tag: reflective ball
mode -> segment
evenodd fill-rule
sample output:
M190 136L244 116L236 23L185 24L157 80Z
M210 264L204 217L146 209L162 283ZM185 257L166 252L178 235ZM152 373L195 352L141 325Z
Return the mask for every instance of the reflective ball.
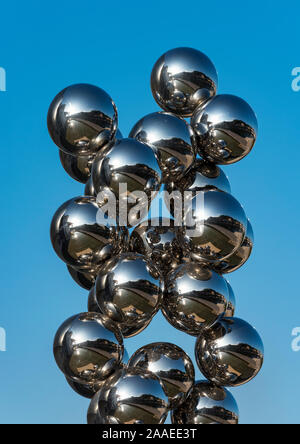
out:
M69 200L60 207L56 212L52 220L50 233L53 247L58 256L69 265L77 268L81 271L89 270L93 269L103 261L120 252L126 243L128 234L126 227L119 227L112 225L110 220L104 221L103 213L97 204L96 199L92 197L78 197Z
M120 364L124 353L123 338L118 326L105 317L95 313L81 313L66 320L57 331L54 341L54 355L57 365L64 374L75 382L83 384L92 383L106 379Z
M257 119L255 114L251 107L242 99L236 96L224 94L218 95L209 102L204 108L200 107L196 109L191 120L191 124L196 135L199 154L204 158L218 164L232 164L244 158L252 149L256 140L258 127Z
M148 115L138 121L131 131L129 137L134 138L139 141L148 144L154 151L158 160L163 176L164 180L181 177L186 173L193 163L195 158L194 137L190 125L184 120L172 114L163 112L157 112Z
M227 282L228 290L229 294L227 307L224 315L225 319L227 317L234 317L236 306L236 299L232 288L228 281Z
M91 174L91 169L94 158L94 156L86 156L84 157L71 155L66 153L59 149L59 155L61 163L63 167L68 174L70 176L77 181L84 183L88 181Z
M194 367L192 362L188 355L179 347L173 344L162 342L147 345L136 351L129 361L128 368L137 368L144 372L152 372L159 378L168 397L171 407L174 408L184 401L187 394L193 385L195 376Z
M238 201L230 194L218 191L206 191L198 192L188 203L184 216L184 226L182 231L179 231L179 240L188 254L196 261L221 261L234 253L242 244L246 235L247 219L244 210Z
M216 94L218 79L216 70L210 59L203 53L195 49L182 47L170 50L161 56L154 65L151 76L151 87L153 96L160 107L166 111L172 112L180 116L187 117L191 116L198 105L202 105Z
M254 241L254 236L252 226L248 219L247 226L246 235L244 240L242 244L232 255L220 262L217 262L213 267L215 271L222 274L226 274L234 272L240 268L246 263L250 256L252 252Z
M191 390L184 404L172 412L172 424L211 424L234 425L239 423L239 412L237 404L234 398L228 390L224 388L218 387L207 381L197 381Z
M97 382L93 384L83 384L76 382L71 379L67 377L66 376L66 380L70 387L79 395L86 398L91 399L92 399L94 395L98 392L102 385L103 385L104 381L97 383L99 382Z
M182 248L178 242L176 232L177 232L173 219L159 218L155 218L148 221L143 222L132 231L130 239L130 251L145 255L156 266L162 275L167 274L172 269L177 267L181 263L183 256Z
M97 197L97 191L96 193L95 189L93 185L93 182L91 177L90 176L86 183L84 190L84 195L86 196L90 196Z
M100 150L104 150L113 139L116 133L118 121L117 111L114 103L108 94L100 88L92 85L84 84L77 84L68 87L61 91L54 99L50 106L48 113L48 129L51 137L56 145L63 151L68 154L79 156L89 156L94 154Z
M100 270L96 280L95 289L95 297L102 312L119 325L124 337L130 337L138 333L147 326L158 310L161 302L162 292L161 288L160 275L157 269L141 255L131 253L127 253L114 258L108 261Z
M134 139L123 139L116 142L111 149L106 155L99 154L94 161L92 169L92 177L94 188L97 193L106 189L115 196L117 202L121 201L123 208L121 212L125 214L117 214L121 219L121 225L128 225L133 226L140 222L137 220L140 213L146 215L151 201L159 190L161 183L161 172L153 150L149 146Z
M90 290L93 286L95 282L98 271L98 267L94 270L89 270L85 272L84 271L80 271L70 266L66 266L71 276L78 285L87 290Z
M258 373L262 367L264 350L260 336L254 328L246 322L238 318L224 318L220 320L209 329L203 331L197 340L195 352L198 366L203 375L212 382L218 385L235 387L246 383L253 379Z
M224 278L208 268L195 263L187 263L180 266L172 272L168 274L165 280L163 301L162 308L163 313L167 320L176 328L194 336L198 336L202 329L209 327L215 323L225 312L227 307L229 294L226 280Z
M135 368L130 368L119 372L107 380L103 387L95 396L92 400L88 413L88 424L145 424L149 425L154 424L164 424L168 413L168 399L158 378L152 373L143 372Z

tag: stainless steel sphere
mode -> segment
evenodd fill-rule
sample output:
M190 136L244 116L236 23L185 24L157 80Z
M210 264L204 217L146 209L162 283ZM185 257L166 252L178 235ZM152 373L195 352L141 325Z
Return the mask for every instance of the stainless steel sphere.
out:
M69 386L79 395L86 398L91 399L92 399L97 392L98 392L102 385L103 385L104 381L93 383L95 384L83 384L76 382L71 379L67 377L66 376L66 380Z
M236 96L224 94L218 95L209 102L204 108L200 107L196 109L191 120L191 124L196 135L199 154L204 158L218 164L232 164L244 158L252 149L256 140L258 128L257 118L251 107L242 99Z
M225 313L223 317L234 317L236 306L236 299L232 288L228 281L227 282L227 283L229 295L227 307Z
M97 193L93 185L92 177L90 176L86 183L84 190L84 195L86 196L90 196L97 197Z
M218 385L235 387L246 383L253 379L261 369L263 362L264 348L260 336L253 327L243 320L234 318L224 318L220 320L209 329L203 331L197 340L195 352L198 366L203 375L212 382Z
M253 247L254 243L254 236L252 226L249 219L247 223L246 235L244 240L242 244L232 255L220 262L215 263L213 266L214 270L219 273L224 274L232 273L242 267L248 260L252 252Z
M198 336L203 329L212 326L225 312L227 307L229 294L226 280L224 278L213 271L196 263L188 263L179 266L177 269L167 275L164 287L163 307L162 311L167 320L176 328L194 336Z
M118 326L105 317L97 313L81 313L66 320L57 331L54 341L54 355L57 365L64 374L75 382L83 384L91 384L105 379L119 366L122 360L124 349L122 335Z
M161 56L154 65L151 76L151 86L153 97L161 108L165 110L184 117L191 116L198 105L203 105L212 97L216 94L218 79L216 70L210 59L203 53L195 49L182 47L170 50Z
M66 266L71 276L78 285L87 290L90 290L94 285L98 271L98 267L94 270L89 270L85 272L84 271L80 271L70 266Z
M142 256L134 253L127 253L114 258L108 261L100 270L96 280L95 289L95 297L102 312L119 325L124 337L130 337L138 333L147 326L158 310L161 302L162 294L160 278L160 274L156 268Z
M245 238L247 223L247 218L243 209L239 202L230 194L218 191L204 191L196 194L188 204L184 216L184 227L182 231L179 231L179 239L187 252L194 261L221 261L234 253L242 244Z
M50 233L53 247L58 256L69 265L77 268L81 271L92 270L103 261L120 252L126 243L128 233L126 227L118 227L109 223L109 221L105 224L102 222L98 224L101 215L104 216L94 197L78 197L69 200L60 207L56 212L52 220Z
M190 125L184 120L170 113L161 112L157 112L148 115L138 121L131 131L129 137L133 138L150 146L154 151L158 160L165 181L171 178L175 179L184 175L194 162L195 156L194 137Z
M152 372L159 378L169 399L170 406L174 408L181 404L184 400L187 394L193 385L195 376L194 366L188 355L179 347L173 344L162 342L150 344L142 347L132 355L128 364L128 368L137 368L144 372Z
M145 221L139 225L132 231L130 239L130 251L145 255L156 266L162 275L166 275L171 270L177 267L181 262L183 258L183 253L182 248L177 239L177 230L172 219L160 218L154 218L149 221Z
M135 368L131 368L120 371L106 381L103 387L95 396L92 400L88 413L88 424L128 424L132 425L137 424L164 424L169 410L168 400L160 381L153 373L141 371Z
M114 103L108 94L100 88L89 84L77 84L68 87L61 91L54 99L50 106L48 113L48 129L51 137L56 145L63 151L68 154L79 156L89 156L94 154L100 150L106 149L107 145L112 141L116 133L118 121L117 111Z
M91 174L91 169L94 158L94 156L76 156L66 153L59 149L59 155L61 163L63 167L68 174L70 176L77 181L83 183L87 182Z
M234 398L228 390L224 388L218 387L207 381L197 381L191 390L185 402L178 408L172 412L172 423L185 425L190 424L211 424L234 425L238 424L239 420L239 410L236 402Z

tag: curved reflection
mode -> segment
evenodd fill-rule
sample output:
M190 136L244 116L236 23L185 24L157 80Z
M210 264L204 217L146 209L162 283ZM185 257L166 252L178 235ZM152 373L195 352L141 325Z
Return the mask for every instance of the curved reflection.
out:
M172 112L180 116L186 117L191 116L197 106L202 106L212 97L216 94L218 79L217 73L213 64L207 56L196 49L183 47L172 49L161 56L154 65L151 76L151 87L153 96L160 107L166 111Z
M227 284L224 278L213 271L196 263L182 264L174 271L168 274L165 280L165 287L163 301L163 313L167 320L176 328L194 336L198 336L202 329L212 326L224 313L227 307L229 294Z
M71 155L66 153L59 149L59 155L62 166L69 176L78 181L82 183L86 183L91 175L91 169L94 158L94 156L86 156L84 157Z
M216 386L210 382L206 381L197 381L191 390L184 404L174 411L172 413L172 424L214 424L233 425L238 424L239 418L239 412L237 404L234 398L227 389Z
M84 271L80 271L70 266L66 266L71 276L78 285L87 290L90 290L93 286L95 282L98 271L98 267L94 270L89 270L85 272Z
M246 322L238 318L224 318L219 321L209 329L202 332L197 341L196 348L196 357L199 368L205 377L217 385L226 386L238 386L247 383L256 376L262 367L264 350L260 336L254 328Z
M161 381L165 392L169 399L170 405L174 408L184 401L186 396L193 384L195 375L192 361L186 353L179 347L173 344L162 342L145 345L138 350L137 350L130 359L128 365L129 368L137 368L143 371L154 373Z
M232 164L244 158L252 149L255 143L257 135L257 119L255 114L251 107L242 99L236 96L225 94L215 96L204 108L197 108L191 120L191 124L197 136L198 151L200 155L208 160L221 164Z
M234 317L236 306L236 299L232 288L228 281L227 282L228 290L229 294L227 307L224 315L225 319L227 317Z

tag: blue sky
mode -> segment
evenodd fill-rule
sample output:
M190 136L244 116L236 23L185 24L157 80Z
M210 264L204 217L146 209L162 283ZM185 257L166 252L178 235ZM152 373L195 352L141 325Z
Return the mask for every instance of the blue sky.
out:
M66 200L83 192L83 187L66 175L59 161L57 149L48 136L46 125L47 109L53 97L66 85L82 82L98 85L107 91L117 103L121 131L125 136L140 117L159 109L152 97L149 85L152 65L163 52L176 46L192 46L204 52L213 60L219 74L219 92L239 95L249 102L257 113L259 124L259 137L254 149L246 159L225 169L231 183L233 193L244 206L255 230L255 250L247 266L229 277L237 299L237 314L255 326L263 338L265 349L265 364L260 375L249 384L232 390L240 409L241 423L283 423L300 422L299 406L300 390L299 382L300 354L291 350L292 329L300 325L299 264L299 129L300 92L294 92L291 87L293 67L300 66L299 49L299 2L291 1L281 6L277 2L255 0L247 5L234 1L209 3L199 1L105 2L59 2L55 0L46 5L31 1L23 3L7 2L1 5L0 64L7 72L7 92L0 92L1 174L1 275L0 326L7 332L7 352L0 352L0 423L85 423L88 401L72 392L55 365L52 354L52 341L57 328L69 316L86 310L87 293L74 283L52 249L49 238L49 225L54 211ZM161 316L157 316L150 327L139 336L125 342L130 353L145 343L163 340L177 343L193 356L194 341L168 325Z

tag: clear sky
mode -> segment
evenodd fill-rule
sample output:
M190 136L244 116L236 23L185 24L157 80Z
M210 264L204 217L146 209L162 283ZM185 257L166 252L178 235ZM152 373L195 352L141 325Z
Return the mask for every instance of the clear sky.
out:
M121 131L125 136L139 118L158 109L152 97L149 84L152 65L163 52L176 46L190 46L205 52L213 61L219 73L219 92L239 95L249 102L256 112L259 120L259 137L254 149L247 159L224 169L230 180L233 193L244 206L255 230L255 250L247 266L229 277L237 299L237 316L244 318L258 329L265 344L265 363L261 374L249 384L232 390L240 409L241 423L279 423L300 422L299 401L300 353L291 351L292 330L300 325L299 262L299 120L300 94L291 90L292 68L300 66L299 45L300 2L290 1L279 6L280 2L266 1L239 2L165 1L64 2L53 0L47 3L35 2L7 2L1 5L0 64L7 73L7 92L0 92L1 176L1 278L0 325L7 333L7 352L0 352L0 423L85 423L88 401L72 392L54 363L52 352L53 337L60 324L71 315L86 310L87 292L76 285L52 249L49 238L49 224L56 209L67 199L83 193L83 186L67 176L59 162L58 151L48 136L46 124L47 109L53 97L67 85L82 82L98 85L107 91L117 104ZM193 356L194 339L176 331L159 315L144 333L125 342L129 353L146 343L162 340L176 343Z

